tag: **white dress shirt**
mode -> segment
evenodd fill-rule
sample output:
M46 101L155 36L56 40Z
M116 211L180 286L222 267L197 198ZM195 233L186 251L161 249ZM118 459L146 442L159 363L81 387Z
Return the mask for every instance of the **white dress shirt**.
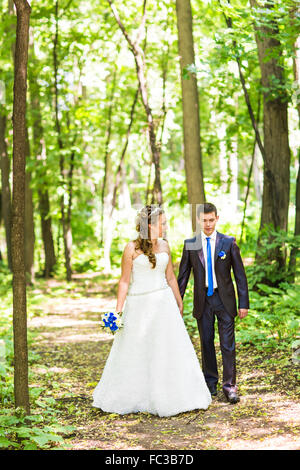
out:
M214 257L215 253L216 235L216 230L209 236L210 238L211 254L212 262L213 282L213 288L216 289L217 287L217 283L215 273L215 268ZM203 253L205 261L205 279L206 287L208 287L208 278L207 259L207 242L206 238L207 236L202 230L201 232Z

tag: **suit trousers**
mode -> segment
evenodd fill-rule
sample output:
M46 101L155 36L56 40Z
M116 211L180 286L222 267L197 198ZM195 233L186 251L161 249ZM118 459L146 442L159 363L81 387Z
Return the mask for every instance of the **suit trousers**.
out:
M215 317L217 317L218 323L218 328L222 358L223 370L223 381L222 388L227 397L229 390L237 392L236 381L236 357L235 346L234 323L234 318L226 310L217 291L211 296L206 296L204 310L201 318L197 320L201 343L202 364L202 368L205 379L209 387L216 387L218 380L218 371L214 341L215 331Z

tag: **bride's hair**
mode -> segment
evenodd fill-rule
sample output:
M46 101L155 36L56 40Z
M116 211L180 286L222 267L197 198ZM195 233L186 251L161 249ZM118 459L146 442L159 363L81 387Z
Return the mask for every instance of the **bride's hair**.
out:
M154 269L156 265L156 258L153 252L153 247L150 235L149 225L157 224L160 215L164 213L164 210L160 206L156 207L152 205L147 205L139 211L137 216L136 225L136 230L139 234L138 238L134 242L136 243L135 250L141 250L148 258L151 263Z

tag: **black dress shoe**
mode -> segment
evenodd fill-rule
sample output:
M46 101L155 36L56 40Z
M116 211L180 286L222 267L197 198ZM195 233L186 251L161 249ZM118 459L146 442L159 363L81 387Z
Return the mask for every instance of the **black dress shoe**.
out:
M227 396L228 401L232 404L234 404L240 401L240 399L237 394L236 392L232 391L230 391Z
M216 387L210 386L208 386L210 393L212 396L217 396L217 391Z

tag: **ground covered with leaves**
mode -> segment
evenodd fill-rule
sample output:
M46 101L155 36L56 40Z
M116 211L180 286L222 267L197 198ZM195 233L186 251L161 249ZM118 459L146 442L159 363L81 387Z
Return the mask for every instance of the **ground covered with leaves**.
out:
M235 405L230 405L220 390L207 411L201 410L183 413L173 417L161 418L144 413L138 413L119 416L92 407L92 393L100 377L112 343L112 336L103 332L99 326L100 312L115 308L116 281L109 279L78 275L66 290L60 281L49 280L30 292L31 299L43 298L43 302L31 302L30 311L29 329L34 339L31 346L36 358L31 366L31 388L42 388L44 395L52 399L53 406L60 424L72 430L64 436L64 445L66 449L172 450L271 449L283 449L294 450L300 448L299 433L300 423L299 376L299 366L293 363L290 350L275 349L266 352L256 349L254 345L237 345L237 365L239 390L241 401ZM195 336L192 340L200 361L199 338ZM216 341L219 366L221 372L221 355Z

